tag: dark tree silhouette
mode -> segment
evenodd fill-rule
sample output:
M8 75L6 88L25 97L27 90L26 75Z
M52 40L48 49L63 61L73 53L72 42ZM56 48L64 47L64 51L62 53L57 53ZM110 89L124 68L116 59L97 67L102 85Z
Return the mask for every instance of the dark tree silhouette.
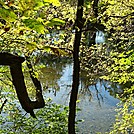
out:
M97 19L98 16L98 4L99 0L94 0L93 3L93 8L94 14Z
M5 65L10 66L10 70L12 78L13 85L15 86L15 89L20 103L22 107L26 112L30 113L31 116L35 118L36 117L33 111L33 109L41 108L44 107L45 104L44 101L42 94L41 84L40 83L36 77L34 77L34 73L30 62L31 61L27 61L27 65L29 69L30 76L36 88L36 101L31 101L28 95L25 84L24 79L24 78L22 70L22 64L25 60L25 58L23 57L18 56L10 54L11 53L0 53L0 65ZM28 58L26 59L28 60Z
M73 71L73 78L72 89L70 98L69 109L68 127L68 133L71 134L75 134L75 123L76 107L76 103L78 91L79 83L79 73L80 69L79 56L79 48L81 39L81 35L84 21L82 17L83 17L83 8L84 0L78 0L77 11L75 25L76 23L75 28L76 32L75 33L74 48L73 57L74 62Z

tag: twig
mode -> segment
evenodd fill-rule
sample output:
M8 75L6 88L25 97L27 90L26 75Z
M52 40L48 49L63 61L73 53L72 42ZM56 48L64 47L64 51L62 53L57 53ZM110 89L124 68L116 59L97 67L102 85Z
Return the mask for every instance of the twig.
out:
M7 98L3 103L0 109L0 115L2 111L4 106L7 101Z

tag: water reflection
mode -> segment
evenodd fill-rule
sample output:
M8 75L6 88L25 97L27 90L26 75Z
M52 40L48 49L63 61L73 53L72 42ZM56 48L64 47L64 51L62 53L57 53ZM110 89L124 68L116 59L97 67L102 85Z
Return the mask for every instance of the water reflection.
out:
M82 119L86 120L78 125L80 129L79 134L86 134L93 133L93 134L97 131L99 131L103 133L107 131L109 131L110 128L114 122L114 117L115 113L114 110L116 106L116 104L119 102L119 100L110 95L114 95L118 88L114 90L112 83L105 81L101 80L97 78L93 81L93 75L91 79L91 77L85 77L85 73L81 73L79 91L78 98L81 102L77 104L81 109L81 113L80 111L77 115L77 119ZM66 63L64 58L49 64L51 66L47 65L46 68L42 69L42 74L40 80L41 78L42 83L46 90L43 90L46 92L44 93L46 97L51 97L55 103L68 105L69 101L69 98L71 90L72 81L73 65L71 60L66 61Z
M98 31L96 32L96 36L95 40L96 44L104 43L105 41L105 37L104 32L100 31Z

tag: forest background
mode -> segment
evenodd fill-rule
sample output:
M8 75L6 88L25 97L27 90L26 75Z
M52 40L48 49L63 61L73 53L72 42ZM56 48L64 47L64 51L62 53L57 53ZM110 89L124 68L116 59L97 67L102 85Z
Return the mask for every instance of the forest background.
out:
M75 127L77 121L75 119L77 98L79 82L79 71L82 69L86 71L89 77L97 75L100 78L119 84L124 91L115 95L120 101L119 107L117 110L117 115L115 123L110 133L121 133L126 134L133 131L134 121L134 84L133 86L134 78L134 62L134 47L133 43L134 39L134 4L133 0L117 0L119 1L111 0L77 0L68 1L60 0L19 0L21 1L13 0L9 1L5 0L0 0L0 62L2 66L0 66L0 89L1 87L0 95L1 95L0 99L1 103L0 108L0 113L5 113L0 115L0 122L2 125L0 129L0 133L58 133L68 133L72 134L76 132ZM25 59L22 65L22 72L30 77L32 76L32 81L39 79L40 69L46 65L38 64L45 53L53 54L59 56L73 57L74 65L72 89L69 107L55 104L49 99L45 99L45 107L36 111L36 116L38 120L23 114L20 108L16 93L14 90L14 84L12 80L13 78L10 73L8 66L3 66L2 56L1 58L2 53L9 53L18 57L24 57ZM101 45L95 43L96 31L104 31L106 40L105 43ZM31 80L25 80L29 94L33 94L38 98L33 86L31 86ZM32 73L29 75L28 70ZM35 99L35 97L31 96Z

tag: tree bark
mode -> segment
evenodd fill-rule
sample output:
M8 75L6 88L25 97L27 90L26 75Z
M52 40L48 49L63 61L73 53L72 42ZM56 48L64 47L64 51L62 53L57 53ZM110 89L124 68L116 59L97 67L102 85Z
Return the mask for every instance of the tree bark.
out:
M31 66L30 62L27 64L30 71L29 70L31 78L36 88L36 101L31 101L28 95L25 84L24 79L23 73L22 70L22 65L21 65L25 60L25 58L23 57L18 56L7 53L0 53L0 65L6 65L10 66L10 70L12 78L13 85L15 86L15 89L20 103L22 107L26 112L31 113L29 114L35 118L36 117L33 111L33 109L41 108L44 107L45 104L43 99L41 85L37 78L36 78L31 74L34 74L32 67L32 64Z
M82 19L83 15L83 8L84 0L78 0L77 11L75 25L76 23L76 30L74 43L74 47L73 58L74 62L73 69L73 78L72 89L70 98L69 109L68 127L68 133L71 134L75 134L75 122L76 108L76 104L78 91L79 83L79 73L80 69L79 56L79 49L81 37L81 34L83 26L83 17Z
M94 14L97 19L98 16L98 4L99 0L94 0L93 3L93 8Z

